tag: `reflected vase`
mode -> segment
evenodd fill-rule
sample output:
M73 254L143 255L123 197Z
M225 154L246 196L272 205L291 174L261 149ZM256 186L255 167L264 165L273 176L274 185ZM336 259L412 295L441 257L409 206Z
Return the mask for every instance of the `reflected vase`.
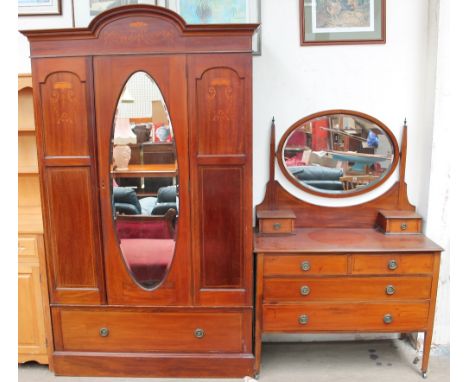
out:
M113 156L115 165L117 170L127 170L131 156L131 150L129 146L125 145L115 145L113 151Z

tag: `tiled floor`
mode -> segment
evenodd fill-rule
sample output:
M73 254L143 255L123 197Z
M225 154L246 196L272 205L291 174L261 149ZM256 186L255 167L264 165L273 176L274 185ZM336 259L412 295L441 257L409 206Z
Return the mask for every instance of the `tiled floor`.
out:
M312 343L282 344L268 343L263 346L262 370L259 378L261 382L374 382L423 382L419 369L421 361L418 353L403 340L386 340L384 341ZM170 381L174 382L182 379L171 379L97 378L55 377L46 367L35 364L27 364L19 366L19 382L97 382ZM449 355L438 352L431 356L428 377L427 381L450 382L450 368ZM184 379L200 382L225 382L242 381L241 379Z

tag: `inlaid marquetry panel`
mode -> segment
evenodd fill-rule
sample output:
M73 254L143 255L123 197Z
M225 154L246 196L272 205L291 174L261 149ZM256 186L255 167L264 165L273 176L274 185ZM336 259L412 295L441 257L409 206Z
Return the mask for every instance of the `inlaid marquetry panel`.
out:
M47 190L47 204L49 217L47 231L48 237L49 277L52 284L52 302L79 302L98 303L100 299L99 291L101 272L98 237L98 229L96 219L96 208L92 193L90 167L50 167L46 169L45 186Z
M197 103L198 136L197 153L201 155L216 155L243 154L245 151L245 134L242 128L238 128L245 125L244 94L244 81L234 69L222 67L215 67L204 72L201 78L197 80L196 91Z
M45 156L89 156L89 133L87 115L86 86L75 73L67 72L56 72L49 75L43 84L41 84L41 99L47 101L43 103L43 147Z

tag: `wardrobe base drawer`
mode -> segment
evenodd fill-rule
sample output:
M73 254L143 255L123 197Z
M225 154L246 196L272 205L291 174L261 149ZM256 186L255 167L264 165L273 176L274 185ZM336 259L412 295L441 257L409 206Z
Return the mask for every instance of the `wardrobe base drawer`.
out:
M246 339L250 333L244 336L245 322L251 313L235 312L154 312L142 311L90 310L58 308L52 310L53 315L55 350L78 351L131 352L163 352L194 353L212 352L241 353L246 351Z
M337 331L345 332L370 331L379 331L394 332L407 330L424 329L427 325L429 303L424 302L420 303L400 303L396 304L386 303L346 303L341 304L323 303L280 305L263 305L263 332L304 332Z

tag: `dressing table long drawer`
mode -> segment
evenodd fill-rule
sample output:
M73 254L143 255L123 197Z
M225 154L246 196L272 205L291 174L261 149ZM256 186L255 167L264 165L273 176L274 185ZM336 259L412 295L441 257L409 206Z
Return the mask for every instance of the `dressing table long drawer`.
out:
M310 278L266 278L264 281L263 300L265 303L274 302L302 302L322 300L342 300L346 301L373 300L397 300L406 299L410 300L429 299L431 290L432 278L427 276L414 277L402 276L400 277L332 277Z
M386 331L391 332L411 330L424 330L428 324L429 302L405 303L320 303L277 305L263 304L263 324L262 328L264 332L303 332L326 331Z
M237 312L220 313L214 312L164 312L100 310L85 310L54 308L53 313L54 326L57 328L54 337L56 350L75 351L148 352L226 352L239 353L243 352L246 342L244 336L247 313Z

